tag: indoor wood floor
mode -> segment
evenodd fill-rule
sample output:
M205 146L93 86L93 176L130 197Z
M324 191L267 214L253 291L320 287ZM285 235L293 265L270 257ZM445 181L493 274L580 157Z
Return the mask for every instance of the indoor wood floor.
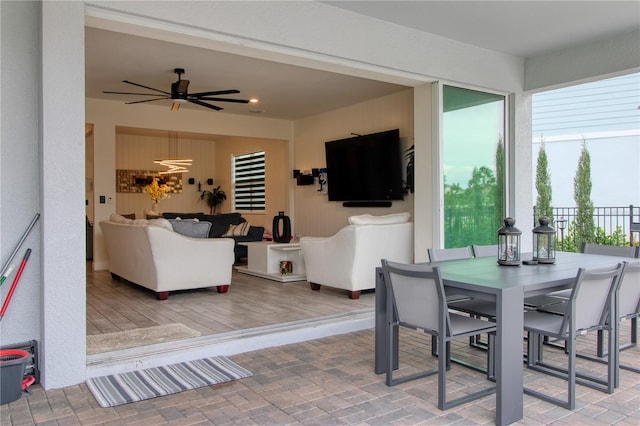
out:
M202 336L323 316L374 308L375 296L373 292L363 292L359 300L350 300L344 291L325 287L318 291L311 291L308 282L281 283L239 273L234 270L230 288L227 294L218 294L215 288L209 288L185 291L171 292L168 300L158 301L154 292L127 282L112 280L109 271L92 271L89 264L87 270L87 334L91 335L149 327L163 324L180 323L200 332Z

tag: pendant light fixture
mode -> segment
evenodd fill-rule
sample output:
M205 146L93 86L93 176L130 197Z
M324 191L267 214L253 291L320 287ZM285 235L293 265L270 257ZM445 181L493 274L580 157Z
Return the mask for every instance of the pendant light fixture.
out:
M184 173L189 171L187 167L192 166L192 159L178 159L178 132L169 132L168 137L168 159L154 160L154 163L159 164L168 168L167 170L161 171L158 174Z

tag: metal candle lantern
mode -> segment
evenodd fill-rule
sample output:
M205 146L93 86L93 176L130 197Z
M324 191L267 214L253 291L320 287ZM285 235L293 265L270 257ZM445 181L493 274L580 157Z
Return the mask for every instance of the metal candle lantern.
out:
M504 219L504 226L498 230L498 264L512 266L517 266L521 264L520 241L521 231L514 227L515 220L509 217Z
M540 225L533 229L533 260L545 264L551 264L555 263L556 232L553 227L549 226L550 218L543 216L538 219Z

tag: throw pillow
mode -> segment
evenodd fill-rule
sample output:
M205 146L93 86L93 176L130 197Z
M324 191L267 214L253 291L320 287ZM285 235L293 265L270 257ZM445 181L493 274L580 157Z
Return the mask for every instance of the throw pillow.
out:
M126 218L121 215L114 213L112 213L109 220L112 222L124 224L130 224L134 221Z
M135 220L136 218L135 213L130 213L132 214L122 214L122 216L128 219L130 219Z
M222 235L222 237L245 236L248 234L250 226L249 222L244 222L237 225L229 225L229 227L227 231Z
M351 216L348 220L349 224L357 225L380 224L390 224L403 223L409 221L410 215L407 211L403 213L399 213L380 216L373 216L369 214L365 214L357 216Z
M148 225L150 226L154 226L161 227L173 232L173 228L171 222L168 220L161 217L156 218L158 219L154 219L148 220Z
M209 222L202 221L186 220L181 220L171 219L169 220L175 232L188 237L197 238L208 238L211 225Z

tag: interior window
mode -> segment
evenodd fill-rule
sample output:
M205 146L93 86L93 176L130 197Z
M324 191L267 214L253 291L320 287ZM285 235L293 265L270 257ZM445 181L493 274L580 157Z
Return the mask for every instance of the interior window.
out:
M243 212L264 212L266 203L265 176L265 152L261 151L247 154L237 155L232 156L233 196L234 211Z

